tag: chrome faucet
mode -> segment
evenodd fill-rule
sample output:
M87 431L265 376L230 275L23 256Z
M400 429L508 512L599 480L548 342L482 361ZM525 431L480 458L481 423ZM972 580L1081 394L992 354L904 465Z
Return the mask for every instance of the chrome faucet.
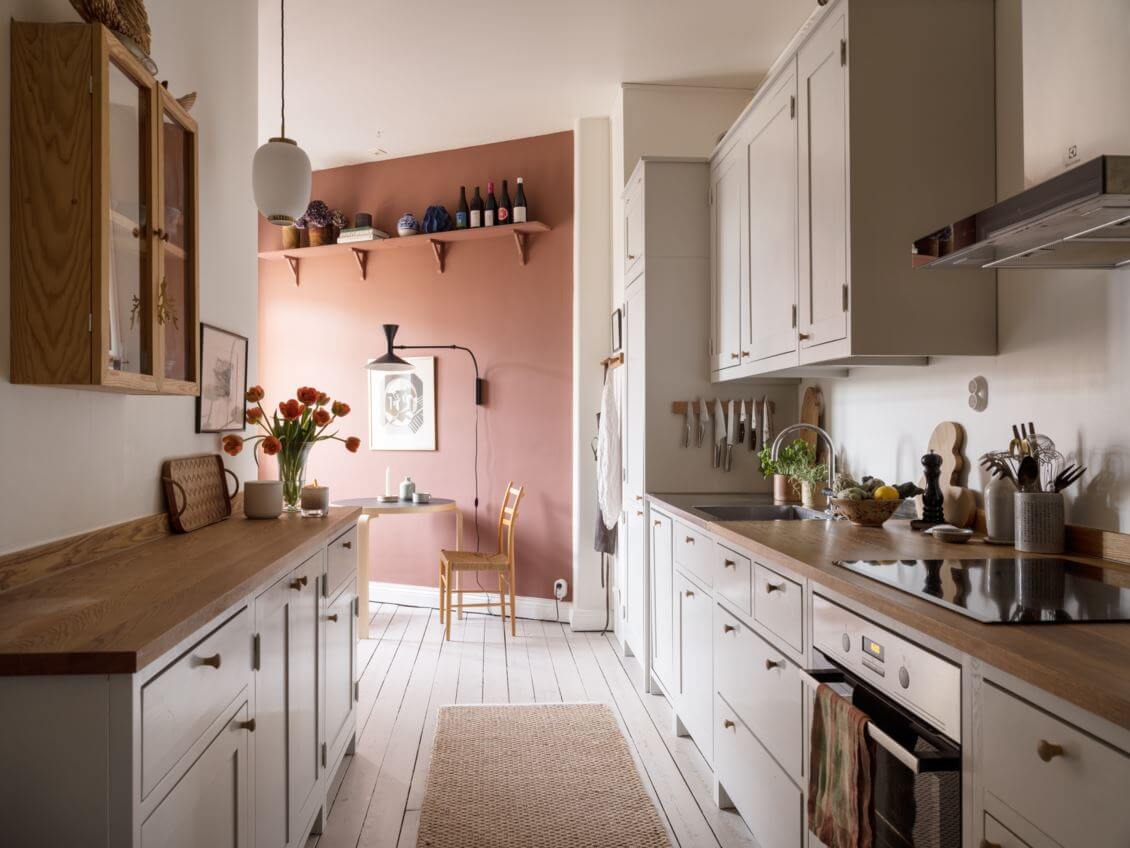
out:
M778 458L780 448L786 436L791 433L803 430L812 430L826 442L828 450L828 480L827 485L830 487L834 485L836 470L836 449L830 434L825 430L817 425L801 422L784 428L778 433L771 446L771 459L775 462ZM829 499L828 512L832 512L831 503Z

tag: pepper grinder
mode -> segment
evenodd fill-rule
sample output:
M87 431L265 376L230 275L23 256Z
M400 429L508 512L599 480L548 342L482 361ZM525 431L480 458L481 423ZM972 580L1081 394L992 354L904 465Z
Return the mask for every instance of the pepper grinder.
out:
M913 530L923 530L944 523L944 496L939 483L941 473L942 457L931 449L921 460L924 471L926 486L922 498L922 518L910 522Z

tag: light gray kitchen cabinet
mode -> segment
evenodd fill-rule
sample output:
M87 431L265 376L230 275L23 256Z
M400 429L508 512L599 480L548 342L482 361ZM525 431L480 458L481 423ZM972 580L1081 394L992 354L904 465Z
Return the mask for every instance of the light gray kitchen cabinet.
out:
M713 757L713 659L713 601L709 594L680 571L675 570L675 603L676 639L678 647L678 689L675 701L675 711L683 730L690 735L706 761L710 763Z
M625 188L623 196L624 231L624 280L630 283L642 268L644 256L644 186L643 173L637 169Z
M715 207L715 233L726 234L746 223L748 269L715 276L712 374L717 381L772 374L844 373L850 365L921 364L930 355L990 355L996 353L996 275L972 269L952 278L913 270L909 250L916 235L995 200L994 18L992 4L919 0L891 4L878 0L835 0L815 11L797 40L795 52L780 59L712 156L712 182L733 170L734 149L745 149L748 178L745 206L736 209L732 200ZM943 78L947 89L962 92L960 110L940 109L928 92ZM728 268L740 249L715 239L715 267ZM751 335L735 347L732 334L735 322L745 322ZM731 280L745 272L749 289L735 291ZM906 35L929 30L928 42ZM745 313L736 320L730 309Z
M652 674L667 692L671 691L670 686L673 678L674 620L673 588L674 574L673 539L673 522L669 516L652 509L650 534L652 634L651 643L651 662Z
M622 522L618 539L618 553L624 557L623 581L619 589L621 608L621 637L629 652L645 662L650 650L645 638L649 627L650 611L648 607L649 596L648 551L649 534L647 524L647 505L644 499L625 489L626 514Z
M622 414L623 428L625 436L623 446L624 480L627 488L636 493L645 493L645 452L647 355L646 316L647 301L645 285L642 281L629 288L623 308L623 331L625 350L624 379L624 398Z
M323 736L326 749L326 765L332 767L349 743L355 723L354 708L356 701L356 653L353 647L356 641L357 597L352 582L325 606L324 655L324 704L325 730Z
M289 585L293 594L288 615L287 648L287 696L289 809L292 834L305 833L319 806L316 790L321 772L325 764L319 727L322 600L320 590L324 554L320 551L292 573Z
M291 843L287 771L288 712L287 707L288 664L287 643L292 602L297 600L295 591L290 587L291 577L287 574L256 599L256 619L257 643L254 682L256 709L256 729L252 739L255 755L255 771L253 812L255 820L255 843L258 848L277 848Z
M992 816L987 813L984 818L984 836L979 848L1032 848Z
M747 335L746 311L749 296L748 235L746 218L749 207L747 158L742 141L739 137L711 168L710 177L712 311L712 333L711 356L712 371L719 372L736 367L741 363L743 338Z

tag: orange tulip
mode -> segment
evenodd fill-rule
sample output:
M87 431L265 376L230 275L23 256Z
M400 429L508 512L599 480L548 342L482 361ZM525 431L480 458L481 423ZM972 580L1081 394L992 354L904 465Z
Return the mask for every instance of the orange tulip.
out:
M263 411L259 406L247 408L245 416L247 422L253 424L259 421L263 414Z
M352 453L356 453L360 447L361 441L358 437L353 436L346 438L345 445L347 450Z
M236 456L242 451L244 444L242 437L234 434L224 435L222 442L222 447L224 451L231 456Z
M331 420L331 415L329 411L323 408L317 408L313 413L313 421L317 426L322 427L328 424Z
M324 406L330 403L331 399L329 395L323 392L318 392L317 397L315 402L317 406Z
M343 417L349 414L351 410L350 406L346 403L339 401L335 401L331 407L333 414L338 417Z
M279 453L282 448L281 442L274 436L266 436L262 442L262 449L265 454L274 456Z
M297 389L296 396L299 401L307 405L314 405L317 401L318 397L320 393L314 388L310 387L301 387Z
M284 402L280 402L279 409L284 418L288 420L296 420L302 416L306 409L305 405L294 399L290 399Z
M257 385L247 390L245 394L245 399L251 403L256 403L262 400L265 396L265 391L261 386Z

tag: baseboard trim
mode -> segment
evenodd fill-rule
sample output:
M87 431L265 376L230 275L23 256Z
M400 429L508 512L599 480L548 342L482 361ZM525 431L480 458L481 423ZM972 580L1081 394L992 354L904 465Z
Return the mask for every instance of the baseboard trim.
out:
M569 617L570 628L575 631L600 631L604 630L607 622L608 630L612 630L613 622L611 616L606 616L605 610L597 609L581 609L573 607Z
M370 602L394 603L399 605L438 609L439 605L438 588L417 585L370 581ZM515 601L516 614L518 618L534 619L566 623L570 622L571 602L560 602L560 619L557 618L557 610L553 599L524 596L516 596ZM463 596L466 603L484 603L487 599L487 595L480 593L469 593ZM474 610L467 610L468 614L477 612L484 613L487 608L481 608ZM497 603L497 593L490 593L490 599Z

